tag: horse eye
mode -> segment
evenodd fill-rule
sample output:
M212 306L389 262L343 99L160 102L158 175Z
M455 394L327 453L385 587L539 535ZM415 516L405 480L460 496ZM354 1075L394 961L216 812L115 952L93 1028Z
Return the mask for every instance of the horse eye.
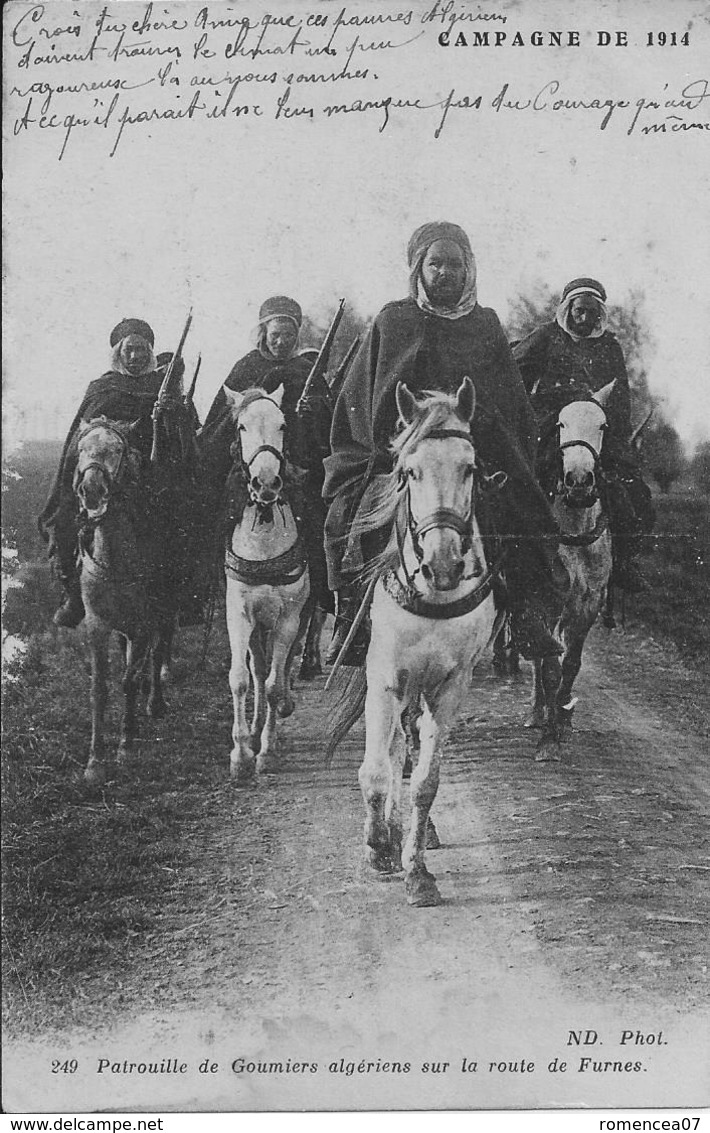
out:
M245 425L241 424L239 424L238 427L238 431L241 432L247 431Z

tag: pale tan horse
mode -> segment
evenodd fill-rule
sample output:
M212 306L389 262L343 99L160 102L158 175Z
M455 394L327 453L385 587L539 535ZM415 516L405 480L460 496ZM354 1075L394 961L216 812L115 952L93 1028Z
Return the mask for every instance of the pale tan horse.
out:
M237 437L236 463L246 482L248 497L241 515L229 534L226 555L226 613L231 652L230 682L234 713L230 762L232 778L242 784L258 772L274 770L278 753L277 717L289 716L295 708L290 686L290 669L308 617L309 579L305 548L286 489L284 450L285 419L280 407L284 391L281 385L271 396L258 389L239 394L224 388L232 407ZM254 701L251 723L247 717L247 695L252 688Z
M611 537L602 501L603 488L600 461L607 425L606 410L614 385L612 381L592 397L568 403L558 414L555 457L557 466L552 505L560 532L558 554L569 576L570 587L556 630L564 649L562 658L548 658L534 663L532 705L528 726L541 726L543 731L536 759L541 760L560 760L560 739L571 730L575 703L573 687L581 666L583 648L588 634L605 603L612 566Z
M123 689L125 698L117 760L124 761L137 734L136 706L146 669L150 668L149 714L157 718L166 711L161 685L161 669L173 632L176 609L176 591L166 570L166 548L161 526L157 521L139 451L134 446L135 426L101 417L80 425L74 485L82 522L80 537L81 592L85 610L85 625L91 656L92 737L89 760L84 773L87 782L98 786L106 778L106 748L104 734L104 717L108 697L109 645L111 634L116 630L126 641Z

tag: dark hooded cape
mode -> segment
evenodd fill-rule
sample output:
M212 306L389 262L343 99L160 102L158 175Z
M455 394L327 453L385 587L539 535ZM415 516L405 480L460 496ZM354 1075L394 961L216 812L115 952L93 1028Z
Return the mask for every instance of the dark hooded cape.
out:
M423 312L412 297L386 305L376 318L348 372L334 410L331 438L332 455L326 458L325 499L333 500L341 491L370 472L390 471L391 463L387 450L397 425L396 384L402 380L415 395L429 389L454 393L465 376L470 376L476 389L477 405L472 431L481 457L492 470L514 464L523 478L530 478L536 443L536 422L496 312L479 307L457 320L449 320Z
M141 426L137 435L141 449L149 447L152 435L151 413L164 375L157 371L135 377L111 371L90 383L69 430L63 449L58 470L46 504L38 520L39 529L46 540L50 541L58 512L70 502L73 510L73 492L72 481L76 460L76 436L80 423L103 415L111 420L131 422L140 420Z
M631 432L629 383L622 350L616 337L608 330L596 338L588 338L576 341L554 321L538 328L516 345L513 350L525 387L532 400L539 420L550 414L557 414L564 404L573 398L597 392L614 379L617 383L607 407L607 416L612 436L619 442L626 442Z
M331 601L327 590L323 538L325 514L322 498L323 458L329 451L332 407L329 388L323 377L310 390L308 410L297 415L296 408L312 368L311 360L298 355L282 362L267 358L256 349L237 361L223 385L236 393L250 389L262 389L270 395L283 384L284 394L281 406L286 421L285 452L289 462L308 473L303 482L303 519L313 590L327 609ZM200 438L200 448L207 487L205 509L216 515L223 510L225 485L232 466L231 446L236 436L223 386L217 393L206 419Z

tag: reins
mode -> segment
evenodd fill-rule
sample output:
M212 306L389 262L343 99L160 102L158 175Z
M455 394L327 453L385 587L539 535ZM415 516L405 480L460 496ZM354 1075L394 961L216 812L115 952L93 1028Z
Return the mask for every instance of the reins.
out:
M475 504L482 478L481 468L477 464L472 482L469 509L465 516L451 508L438 508L417 521L412 511L410 482L405 473L400 473L399 490L405 492L406 524L418 566L412 574L406 564L404 538L401 524L395 521L395 532L399 556L399 564L406 581L402 584L394 571L387 571L382 581L385 590L400 606L417 615L439 620L461 616L475 609L492 591L504 559L504 554L481 576L475 571L461 577L460 583L479 577L479 584L464 597L442 604L430 602L415 587L415 577L420 573L423 560L422 538L429 531L447 528L456 532L461 537L461 551L464 556L471 550L473 538L472 528L475 511ZM451 428L439 428L428 433L421 440L458 438L465 440L475 450L474 442L470 432Z

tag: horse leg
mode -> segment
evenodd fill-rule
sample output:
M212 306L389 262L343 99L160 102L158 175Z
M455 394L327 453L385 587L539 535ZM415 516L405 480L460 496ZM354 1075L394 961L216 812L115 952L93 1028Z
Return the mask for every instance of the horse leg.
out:
M145 666L150 647L150 636L143 631L135 638L128 641L126 670L122 682L124 694L124 708L118 752L118 764L124 763L128 754L132 749L134 740L138 733L136 705L144 674Z
M266 717L261 734L261 743L257 756L257 771L266 772L274 769L274 763L278 756L277 717L279 710L286 700L290 699L290 691L287 686L287 663L292 639L283 637L279 634L272 644L270 672L265 685Z
M265 722L267 710L266 706L265 685L267 673L267 649L268 643L262 627L256 626L252 632L249 645L248 662L251 679L251 686L253 697L252 719L249 731L250 744L254 752L258 750L261 744L261 737Z
M419 706L410 705L402 714L402 725L406 741L406 750L403 771L403 778L410 779L415 762L419 754L419 721L421 717L421 710ZM428 822L425 843L425 848L434 850L441 848L441 843L434 823L430 816Z
M91 653L91 687L92 733L89 760L84 773L85 782L94 786L102 785L106 777L104 760L105 752L104 729L104 719L108 696L108 672L109 666L108 653L110 630L90 623L88 636Z
M401 849L402 835L400 809L401 784L405 750L405 740L400 720L403 705L389 691L379 684L368 686L365 709L366 725L366 743L364 760L359 770L358 777L366 809L366 818L364 831L367 861L377 871L383 873L398 872L401 868Z
M572 689L581 667L583 649L590 626L577 627L575 634L565 630L563 637L565 648L565 652L562 659L562 671L561 680L557 696L558 712L561 728L561 739L568 740L573 726L573 716L576 699L572 697Z
M232 749L230 755L230 774L239 786L252 779L254 772L254 754L249 731L246 702L250 684L250 678L247 657L252 628L246 616L236 614L229 609L229 591L228 594L227 619L231 653L231 661L229 673L229 682L233 703Z
M171 679L172 653L174 637L177 627L177 614L170 619L169 625L164 635L162 661L160 675L162 685L168 683Z
M405 889L408 903L416 907L425 907L437 905L442 901L434 876L426 869L425 852L429 821L429 813L437 793L439 782L441 751L446 733L439 721L450 719L455 711L456 698L453 690L439 698L436 713L426 706L419 725L420 743L419 761L412 775L411 786L412 811L410 828L403 852L403 863L405 871Z
M545 692L543 680L543 661L536 658L533 662L533 676L530 711L523 724L527 728L543 728L545 721Z
M314 605L309 621L299 675L301 679L310 680L323 674L320 651L320 644L323 627L326 615L324 610L318 605Z
M167 627L162 627L157 634L150 652L151 678L147 709L148 715L155 719L163 717L167 711L167 706L163 696L162 681L172 638L172 620Z
M558 706L558 694L562 671L560 662L557 656L549 656L542 659L541 672L541 681L545 705L542 737L538 742L535 759L539 762L557 762L561 759L560 748L561 730Z

